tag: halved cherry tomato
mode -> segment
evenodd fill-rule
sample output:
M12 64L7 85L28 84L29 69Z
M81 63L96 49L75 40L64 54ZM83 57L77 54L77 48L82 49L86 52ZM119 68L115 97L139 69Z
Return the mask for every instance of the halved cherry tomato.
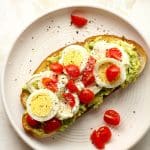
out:
M67 84L66 86L67 88L71 93L78 92L78 89L74 82L74 80L70 79Z
M42 83L45 87L46 88L54 92L58 91L57 90L57 86L56 82L49 78L46 77L42 79Z
M82 81L85 86L86 86L90 85L94 83L95 79L93 72L93 71L96 61L91 55L90 58L88 60L86 67L83 72L82 75Z
M119 113L114 110L107 110L104 115L104 118L103 118L106 123L113 125L118 125L120 122L120 117Z
M104 148L105 144L110 140L111 136L111 131L107 126L103 126L101 127L97 130L94 130L92 134L91 133L91 137L90 137L92 142L96 147L102 149L100 148Z
M75 103L75 99L73 95L70 93L64 93L63 95L65 99L71 107L74 107Z
M74 15L72 13L71 18L71 23L78 27L82 27L87 24L87 21L89 21L85 18L80 16Z
M70 64L70 65L65 66L65 69L67 73L70 77L75 78L79 77L80 73L80 70L78 66Z
M97 147L95 148L102 149L105 147L105 143L101 140L97 134L96 130L94 130L91 135L90 140L91 138L92 144L93 144Z
M40 124L41 123L37 121L32 118L31 116L27 115L26 120L29 125L34 128L38 128Z
M50 65L50 70L51 70L56 73L59 74L61 74L63 71L63 66L61 64L57 63L53 63L51 64Z
M91 90L87 89L83 89L79 94L79 98L81 103L85 104L89 104L93 99L94 98L94 94Z
M49 133L55 131L60 128L62 123L61 122L61 121L56 118L54 118L50 120L44 122L43 127L43 129L45 133Z
M122 55L121 51L117 48L112 48L108 49L106 53L106 57L113 58L119 60L121 60Z
M109 66L106 71L106 76L109 82L113 82L112 81L116 80L120 73L120 68L117 66L113 64Z

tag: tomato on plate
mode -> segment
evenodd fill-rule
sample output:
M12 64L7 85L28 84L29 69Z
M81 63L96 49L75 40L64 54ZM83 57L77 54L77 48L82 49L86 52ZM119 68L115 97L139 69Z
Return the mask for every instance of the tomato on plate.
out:
M74 82L74 80L70 79L67 84L66 86L67 88L71 93L78 92L78 89Z
M108 110L104 113L104 117L103 118L106 123L113 125L119 125L120 121L120 117L119 113L114 110Z
M27 115L26 120L29 125L30 126L34 128L40 127L39 126L40 122L33 119L31 116Z
M54 118L50 120L44 122L43 127L43 129L45 133L49 133L55 131L61 127L61 121L56 118Z
M57 85L55 81L52 81L54 80L46 77L42 79L42 83L45 87L46 88L54 92L58 91L57 90Z
M50 70L51 70L56 73L59 74L61 74L63 71L63 66L61 64L57 63L54 63L50 64L49 68L50 66Z
M106 76L109 82L113 82L112 81L116 80L120 73L120 68L117 66L113 64L114 65L110 65L106 70Z
M93 100L94 96L94 94L91 90L87 89L83 89L79 94L79 96L78 94L80 102L84 104L88 104Z
M76 15L72 14L71 17L71 23L78 27L82 27L86 25L88 21L87 19L81 16Z
M80 70L78 66L71 64L66 66L65 65L65 69L68 75L73 78L76 78L80 76Z
M110 140L111 136L112 136L111 131L107 126L103 126L101 127L97 130L94 130L92 133L90 138L93 144L99 149L100 149L104 148L105 144Z
M122 54L120 50L117 48L111 48L107 50L106 53L106 57L113 58L117 60L121 61Z
M95 82L95 78L93 72L93 71L96 61L92 56L90 56L87 63L86 67L83 72L82 75L82 81L85 86L87 86L93 84Z
M73 95L70 93L64 93L63 96L68 103L71 107L74 107L75 103L75 99Z

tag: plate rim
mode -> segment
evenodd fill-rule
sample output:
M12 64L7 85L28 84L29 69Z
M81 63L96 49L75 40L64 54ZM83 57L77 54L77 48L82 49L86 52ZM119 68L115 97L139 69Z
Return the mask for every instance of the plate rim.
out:
M97 6L96 4L70 4L65 6L59 6L55 8L51 8L51 10L50 10L45 13L43 13L39 16L34 19L23 28L16 37L12 44L11 45L7 54L4 61L2 68L1 85L0 84L1 90L1 94L3 106L9 121L14 130L17 134L22 140L24 142L29 146L34 149L38 149L38 147L32 143L32 141L27 138L22 132L19 128L17 128L14 121L11 116L11 115L7 106L7 104L5 100L5 93L4 86L5 88L4 80L6 68L8 61L8 60L13 49L17 41L20 37L25 31L25 30L37 21L45 16L57 11L69 8L95 8L101 10L119 18L125 22L133 28L134 28L136 32L140 35L144 42L144 43L149 50L150 48L148 42L148 41L143 34L139 27L128 17L124 15L119 14L118 12L111 8L109 8L105 6L101 5ZM150 128L150 123L148 126L144 128L143 132L141 132L141 134L132 144L128 145L127 149L131 148L137 144L144 136L146 133Z

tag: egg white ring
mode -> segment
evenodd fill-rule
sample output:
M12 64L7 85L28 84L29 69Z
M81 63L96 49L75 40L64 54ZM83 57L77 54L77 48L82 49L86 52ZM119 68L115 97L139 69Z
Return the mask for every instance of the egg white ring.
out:
M44 89L45 87L42 82L42 79L45 78L49 78L53 76L54 74L55 76L55 73L51 71L43 71L45 72L40 72L41 77L39 83L38 81L38 85L39 89Z
M122 54L122 60L121 62L127 67L128 67L130 63L128 54L126 53L123 47L115 43L109 43L103 40L104 41L99 41L95 43L92 52L91 50L91 54L95 59L99 60L100 59L107 58L106 55L106 51L111 48L118 48Z
M60 103L59 108L59 109L56 115L56 116L59 120L63 120L73 117L73 114L71 110L71 107L61 100L60 101L59 105Z
M65 88L65 87L68 82L68 77L64 74L60 74L62 75L58 75L58 83L57 84L58 90L64 88Z
M71 51L77 51L81 53L83 59L80 66L78 67L80 67L80 71L82 71L85 67L89 57L89 53L87 51L83 46L77 45L69 45L71 46L67 46L67 47L63 49L62 53L62 57L60 58L59 63L63 64L64 58L67 53Z
M27 109L28 114L34 119L41 122L46 121L54 117L58 111L59 107L59 101L57 97L54 93L49 90L45 89L39 89L41 90L37 90L32 93L28 98L26 103ZM51 110L47 116L43 117L38 117L37 115L33 114L31 108L30 109L30 104L33 98L34 97L40 94L41 96L42 94L47 95L50 97L50 102L52 103L52 107Z
M103 59L99 60L101 61L97 61L94 69L94 74L96 82L100 87L110 88L114 88L122 84L126 79L126 69L124 65L120 62L112 58L107 58ZM98 74L99 70L99 66L105 63L109 63L109 62L116 65L120 68L120 76L119 80L118 80L112 84L108 84L104 82L100 79Z
M92 85L86 87L86 89L88 89L92 91L95 95L103 88L95 84Z
M41 78L48 77L52 76L53 72L49 71L43 71L45 72L41 72L37 74L32 75L30 79L26 84L26 86L30 93L31 93L39 89L44 88L44 87L41 80L43 79ZM33 83L34 83L37 82L38 89L37 87L36 89L33 85Z
M31 93L35 91L39 89L36 89L33 85L33 83L38 82L40 81L41 77L41 75L39 74L36 74L32 75L32 76L28 82L27 81L26 86L30 93Z
M82 90L85 88L90 90L95 94L97 94L102 88L99 86L95 84L93 84L89 86L85 87L82 81L79 81L75 82L75 84L80 92Z
M79 99L77 95L78 94L73 94L73 95L75 99L75 104L73 108L70 107L69 104L66 103L61 100L60 101L60 106L56 116L58 119L62 120L66 119L71 118L78 112L79 108Z

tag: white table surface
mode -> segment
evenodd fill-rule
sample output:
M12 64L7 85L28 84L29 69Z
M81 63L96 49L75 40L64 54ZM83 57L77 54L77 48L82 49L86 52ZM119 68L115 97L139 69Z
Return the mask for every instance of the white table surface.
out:
M64 0L65 2L66 3L62 3L63 0L59 0L60 1L62 2L58 3L58 0L52 2L52 0L4 0L0 0L0 69L3 65L3 62L5 57L8 52L8 51L16 36L20 33L23 28L29 24L32 20L48 11L51 7L55 7L68 4L73 2L73 0ZM2 101L0 99L0 149L3 150L7 149L16 150L26 150L30 149L18 136L13 129L10 124L7 117L3 107ZM150 8L150 1L148 0L137 0L134 4L132 8L128 8L127 12L125 6L123 10L118 13L122 13L122 14L127 16L136 23L137 26L139 26L150 45ZM149 131L131 150L149 150L150 148L150 131ZM104 0L87 0L92 2L93 3L97 3L104 2ZM74 3L84 3L85 0L74 0ZM110 0L105 0L107 6L108 5L109 5ZM112 2L116 1L120 2L117 0L111 0Z

